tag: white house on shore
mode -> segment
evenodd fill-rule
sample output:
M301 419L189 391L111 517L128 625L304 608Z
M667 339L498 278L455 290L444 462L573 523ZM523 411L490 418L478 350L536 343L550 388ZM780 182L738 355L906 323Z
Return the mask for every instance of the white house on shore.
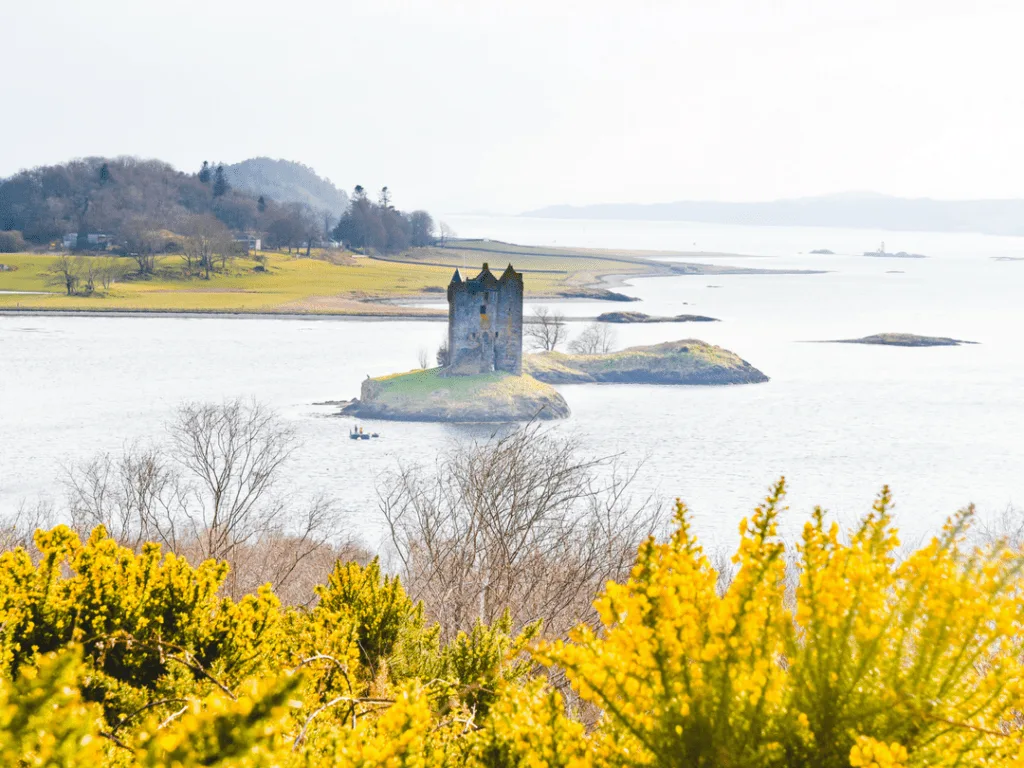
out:
M246 253L253 252L261 252L261 239L251 235L234 238L235 242L246 249Z
M111 241L111 239L108 235L100 233L90 233L86 235L86 240L89 247L98 248L106 248ZM78 232L72 232L64 235L62 239L62 244L65 249L73 249L78 247Z

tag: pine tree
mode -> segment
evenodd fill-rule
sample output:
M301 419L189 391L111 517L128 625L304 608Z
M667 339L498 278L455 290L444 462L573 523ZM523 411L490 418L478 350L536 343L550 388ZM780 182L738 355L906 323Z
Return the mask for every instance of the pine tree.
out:
M209 162L204 160L201 169L198 174L199 181L205 184L209 183L211 176L211 172L209 168Z
M257 201L257 205L259 213L264 213L266 209L266 201L263 195L260 195Z
M215 174L213 188L213 195L216 197L222 196L228 192L230 187L225 175L223 165L218 165Z
M100 184L103 185L107 183L111 180L111 175L108 164L104 162L101 167L99 172L99 176Z

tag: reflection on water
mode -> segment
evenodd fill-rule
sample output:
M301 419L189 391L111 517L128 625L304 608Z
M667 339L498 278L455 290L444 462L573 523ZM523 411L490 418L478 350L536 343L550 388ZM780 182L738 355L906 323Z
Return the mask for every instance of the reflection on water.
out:
M865 510L883 482L895 488L898 518L910 539L935 529L946 515L972 500L990 512L1024 499L1024 347L1018 337L1024 325L1024 263L993 260L1020 248L1018 239L922 233L884 235L888 244L934 257L914 262L804 254L814 247L856 254L881 239L869 232L699 226L701 246L709 250L775 254L757 265L831 269L822 275L678 277L636 280L624 291L643 300L627 305L565 302L559 308L580 318L622 307L655 315L698 313L721 318L721 323L616 326L620 346L695 336L732 349L773 378L768 384L717 388L599 385L561 386L574 417L556 427L582 438L597 454L620 453L628 460L646 462L639 478L642 490L683 497L695 511L698 532L725 543L774 478L786 473L792 490L785 531L794 536L812 505L818 502L848 518ZM380 441L348 441L349 420L332 417L333 408L312 403L355 396L362 378L414 367L421 347L433 353L445 332L438 323L161 317L0 316L0 510L9 511L23 498L55 492L59 464L156 434L180 401L253 396L281 410L304 440L292 470L296 494L325 490L341 498L357 530L376 543L381 529L373 491L381 472L399 461L428 462L452 440L486 436L493 427L375 422ZM698 238L680 225L563 222L474 218L493 238L552 244L685 249ZM803 343L810 340L858 337L883 330L949 336L983 342L973 347L915 349ZM451 222L463 236L480 234L454 218Z

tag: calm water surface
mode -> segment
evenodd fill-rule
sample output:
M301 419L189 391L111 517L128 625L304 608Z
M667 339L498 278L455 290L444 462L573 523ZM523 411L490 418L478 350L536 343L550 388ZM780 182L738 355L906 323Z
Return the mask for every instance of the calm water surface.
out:
M769 384L718 388L600 385L560 387L574 414L556 428L583 438L596 454L621 453L629 461L645 461L637 489L688 501L704 538L729 545L738 523L778 475L786 474L792 491L783 529L794 536L812 506L819 503L848 520L864 512L883 482L895 489L899 522L910 540L935 530L953 510L974 501L987 515L1024 502L1024 262L991 258L1024 255L1020 238L789 228L729 227L652 222L587 222L487 217L448 217L458 234L537 244L734 252L763 258L719 261L747 266L819 268L827 275L688 276L634 280L624 291L642 300L627 307L652 314L702 313L721 318L722 323L617 326L619 346L695 337L730 348L770 375ZM278 409L303 439L290 474L296 495L322 490L339 497L354 530L374 545L382 535L374 490L381 473L398 462L428 462L451 441L489 433L486 427L368 422L383 438L356 444L345 436L352 421L331 416L335 409L313 403L355 396L362 378L415 367L419 349L434 350L445 333L441 323L320 319L34 316L0 316L0 513L15 509L22 499L59 495L53 482L61 464L162 434L162 427L180 401L252 396ZM807 343L812 340L858 337L884 330L950 336L982 342L972 347L912 349ZM857 255L885 239L887 249L927 253L926 260L871 259ZM586 317L626 305L563 302L559 307L571 317ZM807 256L813 248L830 248L836 256Z

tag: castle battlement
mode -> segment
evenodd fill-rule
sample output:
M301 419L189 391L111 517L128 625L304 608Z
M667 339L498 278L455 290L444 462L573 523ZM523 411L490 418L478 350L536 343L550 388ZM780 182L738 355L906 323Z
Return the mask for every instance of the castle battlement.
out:
M475 278L463 279L459 269L455 271L447 291L449 307L449 360L448 373L454 375L467 375L497 371L522 374L523 277L510 264L498 279L489 269L488 264L484 263L481 271Z

